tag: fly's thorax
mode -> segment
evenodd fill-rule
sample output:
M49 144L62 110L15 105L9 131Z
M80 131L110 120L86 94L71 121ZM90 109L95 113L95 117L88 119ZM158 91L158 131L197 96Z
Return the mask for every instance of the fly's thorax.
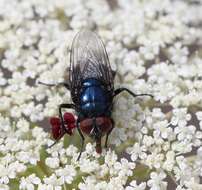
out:
M100 81L96 79L91 78L86 80L83 83L80 96L80 111L87 117L96 117L100 115L102 115L109 111L108 109L110 106L109 107L110 103L111 105L110 98L108 91L105 88L103 83Z
M84 88L89 87L96 86L100 86L104 85L103 82L95 78L89 78L85 79L82 83L82 85Z

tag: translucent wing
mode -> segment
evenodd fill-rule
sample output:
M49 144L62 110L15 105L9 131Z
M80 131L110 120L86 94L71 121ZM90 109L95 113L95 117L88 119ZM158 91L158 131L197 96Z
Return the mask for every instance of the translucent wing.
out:
M81 88L82 81L88 78L95 78L103 82L103 83L109 91L113 89L113 74L106 51L104 45L102 41L94 32L86 30L81 30L75 37L73 41L71 49L70 62L70 71L69 75L70 79L70 87L73 99L75 97L73 96L78 96L80 88Z

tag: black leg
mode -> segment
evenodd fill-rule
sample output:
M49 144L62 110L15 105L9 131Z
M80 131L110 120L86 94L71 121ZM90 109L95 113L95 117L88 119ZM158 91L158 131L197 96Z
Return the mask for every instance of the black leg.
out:
M61 104L59 107L59 113L60 119L62 123L62 129L61 129L62 131L61 135L57 138L59 139L56 139L54 143L47 148L49 148L53 147L56 143L58 143L60 139L64 136L65 132L67 132L67 129L65 128L64 121L62 114L62 108L70 108L75 109L75 105L73 104Z
M60 138L58 139L53 143L49 146L48 147L48 148L52 148L53 146L59 142Z
M78 157L77 160L77 162L80 158L83 151L84 143L85 139L84 136L81 131L79 126L78 122L76 122L76 126L82 141L81 146L80 152Z
M75 109L75 105L73 104L60 104L59 107L59 114L62 126L62 129L66 132L68 133L67 129L65 128L64 121L62 113L62 108L68 108Z
M122 87L124 88L119 88L114 91L114 93L113 97L114 97L124 91L126 91L131 95L134 97L141 96L149 96L153 98L153 95L149 94L135 94L130 90L126 88Z
M111 119L112 123L112 128L107 132L106 137L105 144L105 148L107 148L108 140L108 138L114 127L114 121L115 120Z
M68 83L61 82L61 83L52 84L44 83L45 82L38 81L38 85L39 84L51 87L58 86L63 86L67 88L69 91L70 87Z
M65 133L64 132L57 138L59 139L54 140L56 141L47 148L50 148L52 147L59 142L59 140L63 137Z

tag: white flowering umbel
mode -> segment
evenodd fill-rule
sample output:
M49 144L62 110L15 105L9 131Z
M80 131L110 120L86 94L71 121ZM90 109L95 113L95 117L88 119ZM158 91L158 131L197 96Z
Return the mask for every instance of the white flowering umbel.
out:
M68 190L72 189L91 190L174 190L202 190L202 51L202 0L196 0L148 0L85 0L0 0L0 190L12 189L33 190ZM154 95L154 100L144 97L135 99L124 93L114 99L113 118L115 122L115 127L109 139L109 148L100 155L95 152L95 144L87 140L85 149L79 161L77 161L80 148L80 138L75 130L72 137L66 136L51 148L46 148L53 143L50 136L46 131L49 127L47 123L47 117L58 115L58 104L70 102L70 93L62 88L53 88L37 85L38 80L48 83L56 83L65 80L69 63L68 55L73 37L82 27L87 27L97 31L105 43L112 67L118 71L115 80L115 87L126 86L136 93L150 93Z

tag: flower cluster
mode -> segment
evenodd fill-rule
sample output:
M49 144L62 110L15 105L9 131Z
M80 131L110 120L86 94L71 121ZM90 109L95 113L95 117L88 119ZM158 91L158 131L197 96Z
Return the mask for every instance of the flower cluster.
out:
M155 190L201 190L202 168L202 82L202 38L201 33L202 13L201 15L202 4L201 0L163 0L105 0L28 0L0 0L0 7L0 169L0 189L45 190L79 189L84 190L144 190L148 189ZM49 83L58 83L68 79L69 54L72 41L76 33L84 27L96 31L104 41L111 65L117 72L115 79L115 87L122 86L127 87L136 93L149 93L154 95L154 99L143 97L134 98L124 93L115 98L112 116L115 122L115 126L109 138L109 149L104 149L100 156L95 150L95 145L87 139L85 149L79 161L77 160L81 145L79 136L76 132L71 136L66 135L54 146L50 148L53 142L47 130L47 117L55 117L55 121L51 123L58 134L54 133L58 138L60 123L57 117L59 104L71 101L70 92L60 87L54 88L48 87L38 84L38 81Z

